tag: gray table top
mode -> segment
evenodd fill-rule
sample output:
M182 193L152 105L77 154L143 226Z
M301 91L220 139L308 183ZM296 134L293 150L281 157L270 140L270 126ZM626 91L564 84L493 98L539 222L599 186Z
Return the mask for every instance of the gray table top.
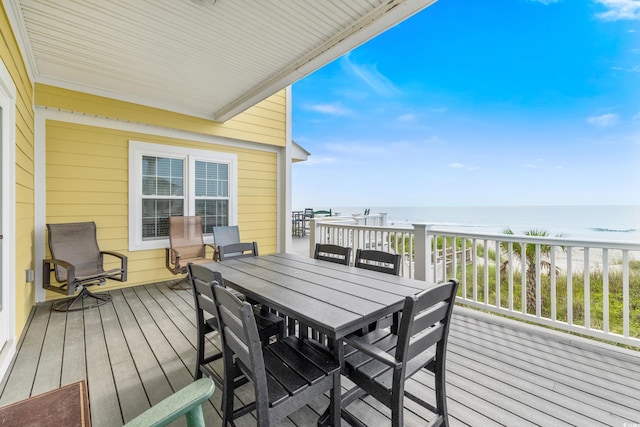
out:
M427 288L430 283L332 263L289 254L276 254L256 257L249 257L202 264L212 270L221 272L226 285L243 293L248 297L279 311L304 323L334 339L338 339L402 308L405 296L415 294Z

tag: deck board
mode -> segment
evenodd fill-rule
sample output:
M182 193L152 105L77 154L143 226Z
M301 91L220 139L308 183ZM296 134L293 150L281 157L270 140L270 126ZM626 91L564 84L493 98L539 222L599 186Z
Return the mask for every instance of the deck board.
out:
M457 307L454 311L447 356L447 387L451 426L606 425L618 426L640 421L640 354L635 352ZM191 291L173 291L166 282L111 291L113 302L97 309L68 313L57 313L50 310L50 302L36 305L18 347L19 353L0 385L0 406L82 379L87 379L93 425L118 426L192 381L195 358L196 332ZM368 396L348 406L350 412L372 426L389 425L390 411ZM329 401L325 395L284 420L282 426L313 426ZM431 416L417 404L407 401L405 405L406 426L423 426ZM220 426L221 393L218 389L204 408L207 425ZM433 388L433 378L424 370L407 382L407 389L422 394ZM250 385L245 385L235 393L238 404L249 402L254 398ZM236 421L237 426L255 426L255 415L249 414ZM206 345L219 348L219 339L213 336ZM350 382L343 378L343 391L349 387Z

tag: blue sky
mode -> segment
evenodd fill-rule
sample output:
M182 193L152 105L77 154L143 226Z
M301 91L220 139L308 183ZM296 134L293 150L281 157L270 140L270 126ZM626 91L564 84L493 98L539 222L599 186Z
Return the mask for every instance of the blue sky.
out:
M461 0L442 0L293 85L293 139L313 154L308 161L293 165L293 209L353 206L477 206L514 205L587 205L640 204L640 0L499 0L488 2Z

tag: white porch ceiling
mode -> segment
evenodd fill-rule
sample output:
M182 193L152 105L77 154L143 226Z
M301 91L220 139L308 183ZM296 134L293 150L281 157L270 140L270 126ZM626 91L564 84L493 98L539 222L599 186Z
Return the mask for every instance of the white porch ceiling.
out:
M25 58L30 75L33 81L219 121L224 121L298 80L431 4L436 0L216 0L3 0Z

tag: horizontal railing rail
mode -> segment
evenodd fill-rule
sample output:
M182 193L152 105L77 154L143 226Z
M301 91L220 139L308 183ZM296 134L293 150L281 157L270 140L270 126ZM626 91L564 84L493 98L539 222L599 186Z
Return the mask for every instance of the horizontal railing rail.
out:
M640 348L640 243L567 239L563 237L544 237L502 234L489 234L458 232L424 224L414 224L412 228L360 225L348 217L333 217L312 222L310 241L310 257L317 242L331 243L353 248L352 253L359 248L368 248L401 254L403 261L400 272L401 276L432 281L444 281L454 277L461 281L457 302L476 308L563 330Z

